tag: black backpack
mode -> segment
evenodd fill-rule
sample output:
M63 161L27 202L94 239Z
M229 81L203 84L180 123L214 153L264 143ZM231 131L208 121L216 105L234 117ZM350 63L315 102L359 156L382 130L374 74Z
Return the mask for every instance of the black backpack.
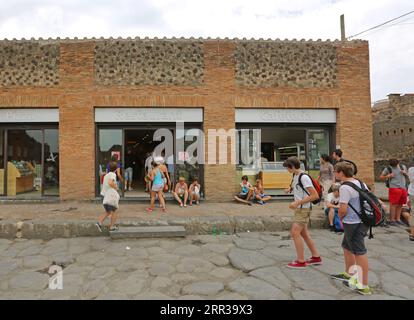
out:
M351 187L358 192L360 202L361 212L358 212L352 205L348 204L353 211L357 213L363 223L370 228L369 239L373 239L372 227L376 227L382 224L385 219L386 213L381 204L379 200L372 192L367 189L362 181L358 180L361 184L361 188L351 182L347 181L343 182L342 185L346 185Z

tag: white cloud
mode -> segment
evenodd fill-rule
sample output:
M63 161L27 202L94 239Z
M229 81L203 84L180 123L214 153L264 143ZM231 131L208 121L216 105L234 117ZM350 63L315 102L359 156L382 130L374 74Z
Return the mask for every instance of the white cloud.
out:
M139 0L102 0L98 2L88 2L80 0L16 0L0 2L0 34L2 38L75 37L127 37L144 36L155 37L215 37L303 39L336 39L340 37L339 16L345 13L347 37L414 9L413 0L234 0L230 1L222 0ZM388 93L414 93L414 58L414 36L414 24L402 24L380 29L376 32L367 33L358 37L370 41L371 92L373 100L385 98ZM414 13L411 17L406 23L414 23Z

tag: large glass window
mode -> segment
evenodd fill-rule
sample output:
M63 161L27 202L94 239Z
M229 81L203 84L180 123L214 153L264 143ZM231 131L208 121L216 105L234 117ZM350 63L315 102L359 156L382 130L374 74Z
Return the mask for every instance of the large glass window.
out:
M7 141L7 196L16 197L37 197L42 195L42 151L43 135L42 130L8 130Z
M5 189L4 191L5 183L5 171L4 152L4 130L0 129L0 196L3 195L4 195Z
M323 154L329 154L329 149L330 145L329 138L329 131L324 129L313 129L307 131L308 139L308 158L307 156L308 164L308 169L310 173L313 177L317 177L319 175L320 165L320 156Z
M52 195L56 196L59 195L59 133L58 129L45 129L44 132L44 195Z
M99 129L98 161L99 185L99 194L102 188L103 178L106 173L109 163L112 157L117 157L122 172L122 162L121 164L122 156L123 138L123 134L122 129Z
M169 164L169 172L173 171L172 177L173 185L177 182L180 177L184 177L188 185L192 183L194 179L198 179L198 183L203 187L204 183L203 178L203 164L198 163L197 159L201 159L204 152L203 138L199 130L195 128L185 128L184 132L180 130L176 131L177 139L177 144L184 146L184 150L177 150L177 145L174 156L175 165ZM201 189L201 195L203 196L205 190ZM177 159L179 160L177 164Z

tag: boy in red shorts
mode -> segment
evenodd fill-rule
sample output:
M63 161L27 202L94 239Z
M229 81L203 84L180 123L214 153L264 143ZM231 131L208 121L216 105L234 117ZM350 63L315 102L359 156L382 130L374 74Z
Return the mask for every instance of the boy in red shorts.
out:
M386 181L386 184L389 189L390 215L390 226L397 226L399 225L404 226L404 224L401 220L401 214L403 205L406 203L407 197L408 195L406 187L406 176L408 176L407 172L406 167L399 164L399 160L395 159L389 159L389 165L383 171L380 177L381 181Z

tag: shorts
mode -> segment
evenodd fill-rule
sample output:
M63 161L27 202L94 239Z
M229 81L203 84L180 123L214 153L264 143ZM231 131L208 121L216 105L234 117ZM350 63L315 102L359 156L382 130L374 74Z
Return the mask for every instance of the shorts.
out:
M114 212L118 209L117 208L111 205L105 204L103 204L103 206L106 212Z
M326 208L325 211L325 215L328 216L329 214L330 208ZM334 208L334 214L338 214L338 208Z
M294 214L294 218L293 222L299 224L306 225L310 222L311 208L299 208L295 210Z
M163 191L164 185L165 184L160 184L162 185L152 185L152 189L151 190L155 192Z
M126 180L128 181L132 181L133 179L133 169L132 167L128 167L125 171L124 175L125 179Z
M350 252L355 255L364 255L368 252L365 246L364 239L366 237L369 227L362 223L356 224L349 224L343 223L344 231L344 237L342 243L342 247Z
M406 190L402 188L389 188L389 201L391 205L402 205L406 204L408 195L407 190Z
M236 196L239 198L243 200L246 200L248 195L247 193L240 193Z

